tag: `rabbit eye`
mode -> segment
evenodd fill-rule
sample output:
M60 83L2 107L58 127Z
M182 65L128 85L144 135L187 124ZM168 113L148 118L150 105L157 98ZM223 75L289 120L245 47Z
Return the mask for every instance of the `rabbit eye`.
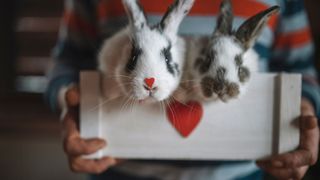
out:
M241 66L243 64L242 55L243 54L238 54L240 55L236 55L235 60L237 66Z
M134 46L133 47L131 53L131 57L130 57L126 66L126 71L129 73L134 70L135 66L136 66L139 55L143 52L142 51L141 49Z
M137 61L137 56L139 55L135 55L132 57L132 61Z
M238 76L241 83L242 81L242 83L247 81L250 77L250 72L248 68L243 66L240 66L238 72Z
M169 72L170 73L173 75L175 75L175 68L172 62L172 56L170 51L171 49L171 45L170 43L168 47L163 49L161 52L161 54L162 54L164 58L166 63L167 69Z
M166 48L168 49L165 49L163 50L163 54L165 58L165 60L168 64L172 59L171 54L170 52L170 49Z

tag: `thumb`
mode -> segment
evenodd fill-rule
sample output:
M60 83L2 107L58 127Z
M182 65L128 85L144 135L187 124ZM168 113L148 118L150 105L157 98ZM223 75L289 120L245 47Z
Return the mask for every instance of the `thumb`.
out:
M300 119L300 125L302 130L311 130L317 128L318 124L317 126L317 118L314 116L302 116Z
M68 107L74 107L79 105L80 101L80 94L79 87L76 85L71 86L68 90L67 90L65 98Z

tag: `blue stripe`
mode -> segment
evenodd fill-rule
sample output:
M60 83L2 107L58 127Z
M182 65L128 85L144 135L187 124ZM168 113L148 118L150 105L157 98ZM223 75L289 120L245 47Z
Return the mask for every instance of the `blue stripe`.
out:
M268 48L265 46L259 43L256 43L254 46L254 50L259 54L259 58L262 59L269 59L270 55L270 48Z
M257 1L262 3L271 7L271 6L278 5L279 5L279 2L276 0L257 0Z
M280 59L285 58L288 62L293 63L294 63L298 60L303 59L313 54L314 54L314 47L312 43L309 43L307 44L297 48L292 49L288 48L277 48L272 51L272 54L274 58L276 58Z
M302 96L308 99L313 105L315 109L317 117L320 117L320 88L318 87L313 86L307 83L308 82L303 82L302 91Z
M300 12L304 10L304 5L303 0L285 0L284 4L285 6L285 8L283 12L282 10L282 15L285 16L290 16Z
M46 102L49 104L51 109L56 112L58 109L58 94L61 87L66 86L74 82L78 81L78 78L71 75L69 76L61 76L51 80L44 95L45 97Z
M283 32L281 33L286 33L295 32L305 28L308 27L308 19L307 15L305 11L301 11L299 12L294 14L290 16L286 16L281 19L279 27L279 31Z
M269 64L270 52L270 48L267 47L257 42L254 46L253 49L258 53L259 57L259 72L267 72L269 69Z
M264 173L260 170L257 171L249 175L242 177L234 179L236 180L262 180L264 175Z
M273 71L277 72L279 71L298 72L303 72L303 70L307 70L311 67L314 68L313 60L314 60L313 56L309 57L301 58L295 60L294 63L291 63L286 61L282 58L281 57L273 58L271 62L270 63L270 70Z

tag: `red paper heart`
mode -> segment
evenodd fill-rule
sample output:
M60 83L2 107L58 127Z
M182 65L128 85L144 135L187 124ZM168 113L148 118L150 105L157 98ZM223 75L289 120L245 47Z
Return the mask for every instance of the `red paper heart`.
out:
M171 103L170 103L168 107L166 108L167 116L171 123L180 134L184 137L188 137L190 134L196 127L199 123L202 117L203 113L203 109L201 104L197 102L193 101L188 102L187 104L183 104L179 102L175 101Z

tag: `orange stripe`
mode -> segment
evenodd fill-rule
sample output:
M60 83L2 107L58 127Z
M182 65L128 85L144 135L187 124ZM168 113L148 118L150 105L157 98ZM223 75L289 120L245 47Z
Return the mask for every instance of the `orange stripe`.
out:
M250 17L259 12L268 8L268 6L262 3L256 1L250 0L232 0L234 14L241 17L246 18ZM208 16L217 15L219 11L221 0L215 0L217 1L209 0L196 1L189 15L204 15ZM146 13L160 14L164 14L168 7L174 0L163 0L159 1L153 0L140 0ZM122 16L126 14L123 7L121 1L117 0L111 0L103 7L101 7L103 12L108 12L106 13L101 13L102 16L112 16L110 17L118 16ZM275 27L276 23L277 16L274 16L269 20L268 25L273 28Z
M90 24L79 18L80 17L73 13L75 12L70 12L66 11L63 16L63 21L66 25L67 26L73 30L76 31L82 32L91 37L95 37L97 36L97 32L95 28Z
M295 47L299 47L308 43L311 41L311 33L309 27L307 27L299 31L283 34L279 34L276 40L275 45L276 48L280 48Z

